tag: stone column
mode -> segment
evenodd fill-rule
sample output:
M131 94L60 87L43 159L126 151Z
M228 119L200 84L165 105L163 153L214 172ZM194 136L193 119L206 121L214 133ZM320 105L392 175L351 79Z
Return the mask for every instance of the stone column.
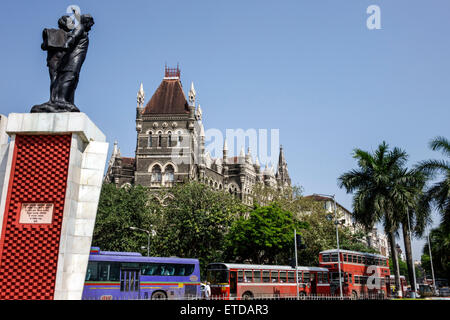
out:
M76 300L81 299L87 266L108 148L104 135L84 113L49 113L17 114L13 113L8 116L5 132L10 136L10 142L4 147L0 147L0 224L1 228L0 241L0 299L33 299Z

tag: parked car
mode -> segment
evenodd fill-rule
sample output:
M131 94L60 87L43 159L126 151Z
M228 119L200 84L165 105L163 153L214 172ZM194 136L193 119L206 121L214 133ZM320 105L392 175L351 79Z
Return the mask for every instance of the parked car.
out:
M449 297L450 295L450 288L448 287L441 287L439 290L439 296L442 297Z

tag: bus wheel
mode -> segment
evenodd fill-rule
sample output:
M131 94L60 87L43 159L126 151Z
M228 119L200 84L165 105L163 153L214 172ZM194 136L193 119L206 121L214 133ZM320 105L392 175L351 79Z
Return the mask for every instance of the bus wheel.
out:
M307 295L306 292L302 291L299 293L299 296L302 298L306 298Z
M242 299L245 300L249 300L253 298L253 294L250 292L248 291L246 292L242 295Z
M356 300L358 297L358 295L356 291L352 291L352 295L351 296L353 300Z
M152 300L166 300L167 298L167 294L165 292L161 291L157 291L153 293L151 297Z

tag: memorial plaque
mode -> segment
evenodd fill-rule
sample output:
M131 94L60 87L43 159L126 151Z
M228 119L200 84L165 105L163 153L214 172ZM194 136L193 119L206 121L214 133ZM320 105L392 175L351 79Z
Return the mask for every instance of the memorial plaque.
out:
M54 204L52 203L22 203L21 208L19 222L21 224L50 224L52 223Z

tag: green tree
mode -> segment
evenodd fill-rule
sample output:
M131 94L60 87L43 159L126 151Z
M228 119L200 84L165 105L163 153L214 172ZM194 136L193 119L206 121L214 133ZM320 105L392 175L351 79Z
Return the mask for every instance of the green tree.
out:
M423 161L418 164L417 168L426 174L431 179L435 178L439 175L441 175L442 179L431 186L427 189L425 195L423 196L422 203L426 206L435 206L442 215L443 228L448 231L450 231L450 155L450 141L444 137L437 137L430 142L430 148L434 151L441 151L443 155L447 157L447 160L429 160Z
M133 186L126 188L118 188L113 184L107 184L103 184L99 201L95 226L93 234L93 246L99 246L101 250L118 251L130 251L139 252L146 254L147 250L140 247L147 246L147 235L142 232L137 232L130 229L130 227L137 227L142 229L149 230L154 223L156 218L155 211L159 209L158 206L151 206L148 201L148 189L141 186Z
M393 264L397 293L400 288L400 273L397 253L395 249L396 243L396 233L402 223L405 223L405 218L409 209L417 207L417 195L423 185L423 175L415 170L407 170L404 166L407 159L407 153L397 147L390 151L388 146L384 141L373 154L359 149L354 149L354 158L357 159L359 168L352 170L341 175L338 180L340 188L345 188L348 193L354 193L353 202L353 212L356 220L368 229L372 229L373 225L378 222L382 222L390 244L391 259ZM410 243L409 232L403 235Z
M430 235L431 252L432 256L434 273L436 278L445 278L450 281L450 235L446 229L446 225L442 224L437 228L431 230ZM429 278L431 278L431 267L428 242L424 245L423 252L421 259L422 266Z
M234 222L229 233L226 237L226 248L225 257L229 260L233 260L237 262L246 262L260 264L287 264L293 256L294 244L294 227L299 234L301 229L307 228L306 224L296 221L290 211L284 210L276 203L271 204L263 207L256 206L249 214L248 217L243 216Z
M305 249L299 251L298 256L299 265L308 266L318 265L319 252L337 248L336 225L326 217L330 214L324 210L321 203L307 199L310 203L310 210L300 215L298 219L309 227L302 230L302 236L306 245ZM366 233L359 231L356 232L349 227L343 226L338 226L340 249L350 250L362 252L377 253L376 250L367 246L365 241Z
M207 264L216 261L221 261L224 249L225 236L234 220L248 209L240 200L224 191L216 191L205 185L197 182L189 183L179 184L169 189L161 191L154 196L154 202L161 203L162 208L157 214L158 218L155 227L156 235L152 241L152 254L162 256L175 256L187 258L199 258L203 275Z
M263 185L256 185L253 190L253 198L255 203L261 206L275 202L284 210L292 212L294 219L306 227L301 232L306 248L298 251L298 263L305 266L318 265L319 252L325 250L337 248L336 237L336 228L332 221L327 220L328 213L325 209L322 202L309 197L303 197L301 186L295 186L281 189L273 188ZM366 252L376 253L376 249L370 248L366 245L366 233L361 231L356 232L349 227L339 226L340 247L343 249ZM342 218L338 213L338 218Z

